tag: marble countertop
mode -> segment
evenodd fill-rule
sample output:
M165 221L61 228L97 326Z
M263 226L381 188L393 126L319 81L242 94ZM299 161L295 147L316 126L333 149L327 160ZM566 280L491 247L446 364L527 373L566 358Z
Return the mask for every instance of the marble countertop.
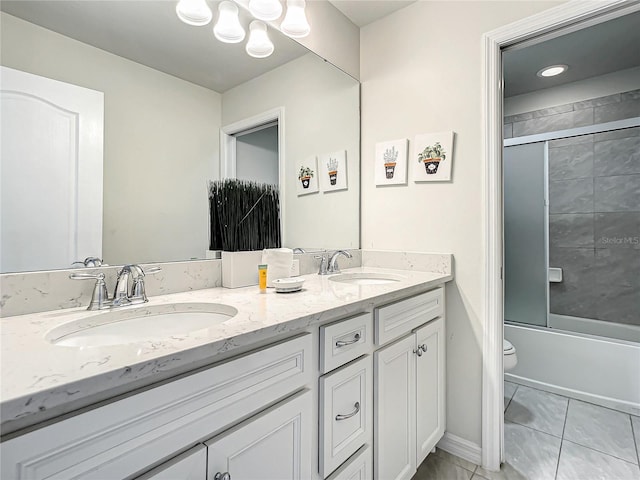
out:
M260 294L257 286L235 289L215 288L151 297L149 303L132 308L166 305L168 312L174 303L219 303L238 309L238 314L226 321L207 329L159 340L97 347L73 347L54 345L45 338L51 330L64 324L82 319L84 324L98 323L105 311L90 312L84 307L21 315L1 319L1 397L0 408L2 431L6 433L32 425L82 406L83 402L91 404L215 361L215 357L286 333L304 329L313 325L370 309L377 304L387 303L447 282L454 278L449 274L361 267L343 270L343 273L368 272L397 275L403 278L398 282L376 285L356 285L331 281L329 276L306 275L303 291L291 294L278 294L270 288L266 294Z

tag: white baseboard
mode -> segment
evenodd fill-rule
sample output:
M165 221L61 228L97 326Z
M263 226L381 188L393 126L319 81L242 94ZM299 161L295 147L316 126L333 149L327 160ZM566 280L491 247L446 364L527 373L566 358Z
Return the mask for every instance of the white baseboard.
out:
M437 447L451 454L473 463L477 465L481 465L481 447L475 443L469 441L445 431L443 438L438 442Z

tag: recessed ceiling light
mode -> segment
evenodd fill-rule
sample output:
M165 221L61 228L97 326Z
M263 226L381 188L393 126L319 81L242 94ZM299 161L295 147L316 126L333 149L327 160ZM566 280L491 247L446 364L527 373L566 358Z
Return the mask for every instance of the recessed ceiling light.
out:
M542 77L550 77L558 75L565 72L568 68L568 65L553 65L544 68L537 72L537 76Z

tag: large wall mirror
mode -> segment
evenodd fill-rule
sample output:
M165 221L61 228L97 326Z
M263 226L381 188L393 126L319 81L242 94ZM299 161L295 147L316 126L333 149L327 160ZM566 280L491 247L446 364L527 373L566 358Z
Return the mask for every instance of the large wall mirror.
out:
M74 180L101 200L78 216L99 219L101 252L87 251L77 239L87 227L75 217L67 219L62 233L48 231L44 221L27 233L25 214L2 215L2 232L21 231L39 254L11 263L12 253L2 250L2 273L69 268L71 262L98 255L108 264L180 261L206 258L209 241L207 183L229 172L227 159L220 158L225 127L263 116L267 112L281 112L278 128L268 128L262 133L279 132L278 142L258 140L242 141L250 163L261 156L261 150L281 149L276 154L283 213L283 245L292 248L359 248L360 141L359 82L273 28L268 30L276 51L268 58L258 59L247 56L244 43L224 45L213 36L213 23L201 28L183 24L175 14L176 1L61 1L5 1L1 2L1 66L103 94L102 168L98 175L79 173L80 166L66 162ZM57 210L55 202L77 201L77 193L43 187L42 183L56 176L47 145L42 145L35 167L41 179L17 179L13 168L3 165L10 152L3 137L1 169L4 195L0 207L28 204L52 224L61 225L45 212ZM66 235L76 243L64 262L54 261L45 248L58 235ZM319 175L330 174L330 155L341 155L347 188L335 189ZM313 163L319 186L317 193L300 192L299 166ZM3 132L20 137L20 127L9 129L3 117ZM251 18L241 8L240 20L247 32ZM2 109L10 105L3 85ZM208 1L216 19L218 1ZM101 185L90 187L92 181L101 176ZM16 164L24 171L22 158ZM246 165L238 170L251 171Z

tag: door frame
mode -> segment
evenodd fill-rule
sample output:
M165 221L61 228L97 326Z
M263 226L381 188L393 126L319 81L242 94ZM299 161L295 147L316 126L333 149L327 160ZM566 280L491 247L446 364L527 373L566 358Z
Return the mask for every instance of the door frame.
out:
M220 128L220 179L236 178L236 134L259 127L268 123L277 122L278 132L278 169L280 216L280 226L282 243L285 244L285 193L286 189L285 184L286 179L285 170L285 111L284 107L276 107L276 108L266 111L224 126Z
M483 182L483 232L485 275L483 286L484 309L482 403L482 466L489 470L499 470L501 462L504 458L503 365L503 290L502 269L503 263L502 196L503 100L502 65L501 52L504 48L524 43L542 35L560 35L640 10L640 0L606 0L592 1L574 0L486 33L482 36L482 109L482 135L483 141L482 156L484 177Z

